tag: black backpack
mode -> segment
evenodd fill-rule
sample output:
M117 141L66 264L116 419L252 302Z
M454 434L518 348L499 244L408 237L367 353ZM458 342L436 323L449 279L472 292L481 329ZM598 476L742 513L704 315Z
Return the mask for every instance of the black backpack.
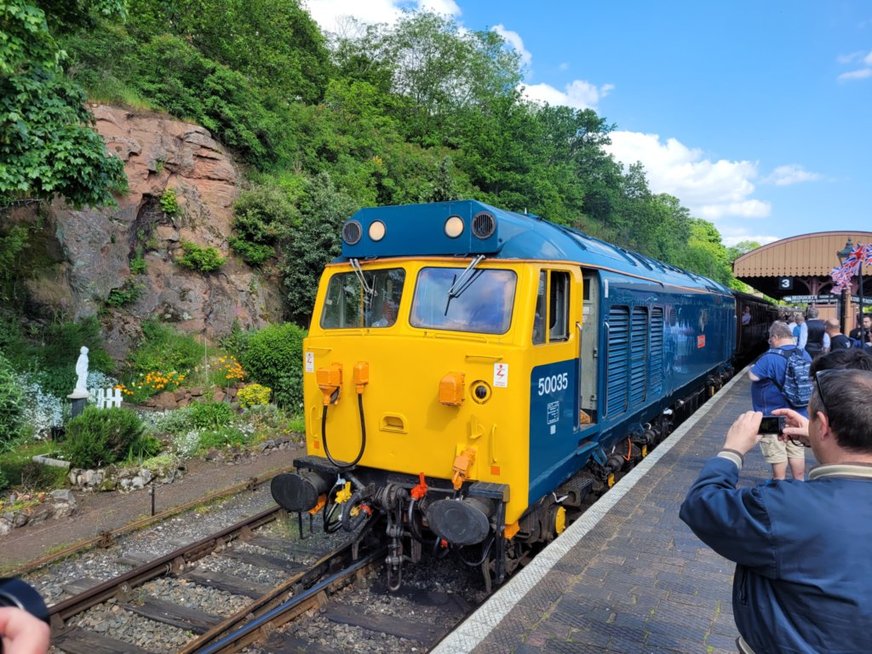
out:
M808 405L813 391L812 381L810 377L810 367L811 363L802 356L803 350L797 347L791 350L776 349L770 350L776 352L787 359L787 365L782 385L773 380L790 405L795 408L803 408Z

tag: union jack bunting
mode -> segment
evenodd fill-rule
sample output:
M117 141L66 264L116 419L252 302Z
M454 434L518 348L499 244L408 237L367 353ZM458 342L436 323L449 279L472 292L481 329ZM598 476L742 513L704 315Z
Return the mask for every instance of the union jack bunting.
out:
M851 252L845 259L841 266L832 269L831 274L833 281L832 293L838 293L851 288L851 278L858 273L861 263L868 265L872 265L872 243L864 245L858 243Z

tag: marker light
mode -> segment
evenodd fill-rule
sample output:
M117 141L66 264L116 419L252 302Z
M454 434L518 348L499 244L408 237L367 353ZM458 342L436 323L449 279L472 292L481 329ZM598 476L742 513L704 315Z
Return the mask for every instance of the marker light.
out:
M446 221L444 229L446 235L450 238L455 238L461 235L464 230L464 224L462 219L458 216L451 216Z
M361 239L362 229L360 223L355 220L351 220L346 222L342 229L342 239L349 245L355 245Z
M385 235L386 229L385 224L381 221L377 220L370 224L368 232L369 236L372 241L380 241Z

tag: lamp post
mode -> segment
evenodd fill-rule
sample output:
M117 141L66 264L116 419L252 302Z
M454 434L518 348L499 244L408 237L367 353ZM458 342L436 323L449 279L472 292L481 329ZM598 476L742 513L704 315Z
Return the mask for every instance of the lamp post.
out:
M866 340L865 328L863 322L863 258L861 257L858 262L858 302L859 318L860 340L865 345ZM844 248L836 253L839 259L843 265L845 261L855 248L851 238L849 238ZM848 296L850 302L850 289L848 289Z

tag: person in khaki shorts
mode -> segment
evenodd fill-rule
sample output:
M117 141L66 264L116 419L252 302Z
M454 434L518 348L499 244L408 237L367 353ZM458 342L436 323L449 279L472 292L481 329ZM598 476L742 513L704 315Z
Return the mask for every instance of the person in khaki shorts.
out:
M805 446L797 445L789 440L781 441L778 434L765 434L761 439L759 445L765 461L773 467L773 479L784 479L786 475L786 468L789 462L794 479L800 480L804 479L805 460ZM780 471L780 477L776 476Z
M769 333L770 350L765 353L754 363L749 372L749 377L752 382L751 392L753 409L760 412L765 416L773 415L774 410L784 408L792 408L782 391L787 367L787 359L777 351L789 352L799 347L794 343L792 331L785 322L777 321L770 326ZM777 434L764 434L759 443L765 460L772 468L772 480L785 480L788 464L794 479L803 480L805 476L805 450L802 446L780 440ZM812 360L804 348L801 352L805 359ZM805 408L795 409L804 416L807 412Z

